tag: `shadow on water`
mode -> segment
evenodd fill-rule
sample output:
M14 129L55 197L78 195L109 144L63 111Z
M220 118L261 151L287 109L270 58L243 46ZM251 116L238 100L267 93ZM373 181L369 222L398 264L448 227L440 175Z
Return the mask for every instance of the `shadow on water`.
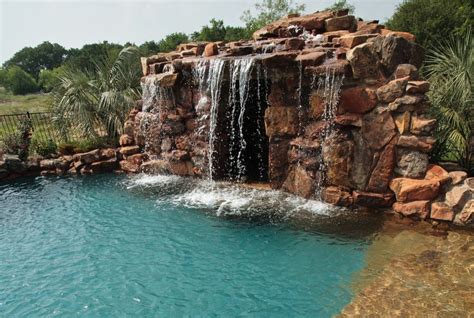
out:
M130 192L137 195L156 200L158 205L171 205L187 207L208 215L243 224L262 225L272 224L277 225L282 225L291 229L326 235L345 240L368 240L382 228L384 218L380 213L375 211L342 209L319 201L309 200L287 193L270 189L264 185L250 185L226 182L212 182L190 178L164 175L139 175L125 179L121 184Z

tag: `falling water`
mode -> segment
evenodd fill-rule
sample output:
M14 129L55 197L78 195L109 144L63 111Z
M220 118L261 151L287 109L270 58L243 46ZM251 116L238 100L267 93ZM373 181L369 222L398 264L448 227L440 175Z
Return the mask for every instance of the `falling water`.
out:
M263 142L264 136L262 136L262 130L261 121L259 117L257 120L257 132L258 136L257 140L258 144L258 151L257 155L258 161L258 167L260 180L264 179L265 172L265 168L263 160L264 160L262 155L264 150L262 146ZM257 76L257 112L259 115L262 114L261 99L262 90L261 87L261 64L257 64L257 72L256 70Z
M340 92L344 78L344 75L337 74L334 68L327 67L324 77L320 77L317 82L317 91L320 93L324 103L324 109L322 119L325 124L320 139L322 148L325 146L327 140L334 130L337 107L339 102ZM319 157L319 168L320 176L318 179L316 190L316 197L321 200L321 194L322 188L325 182L327 168L323 158L323 148L321 150L321 154ZM313 80L314 84L316 81L316 76Z

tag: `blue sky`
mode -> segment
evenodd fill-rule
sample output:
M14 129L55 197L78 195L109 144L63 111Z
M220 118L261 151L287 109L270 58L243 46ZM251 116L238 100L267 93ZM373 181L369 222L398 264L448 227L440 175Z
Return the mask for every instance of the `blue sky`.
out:
M0 64L8 59L17 51L26 46L34 46L44 41L56 42L68 48L73 47L80 47L87 43L101 42L105 40L118 43L132 42L139 44L151 40L157 41L166 35L173 32L180 32L191 33L207 23L213 17L224 20L227 25L242 25L240 18L243 11L253 7L257 0L160 0L138 1L131 0L123 1L97 0L93 1L87 0L78 1L64 0L32 0L28 1L18 0L0 0ZM356 16L366 19L377 19L384 21L391 16L400 0L349 0L356 8ZM306 12L314 12L323 9L332 4L335 0L301 0L297 2L306 4Z

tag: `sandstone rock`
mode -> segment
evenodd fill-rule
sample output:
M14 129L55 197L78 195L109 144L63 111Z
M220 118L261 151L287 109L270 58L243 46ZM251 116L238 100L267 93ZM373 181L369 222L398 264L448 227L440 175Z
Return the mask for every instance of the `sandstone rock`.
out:
M415 65L417 67L421 66L423 60L424 54L422 47L417 44L407 40L403 37L390 35L391 36L379 37L375 38L374 43L376 51L381 55L380 62L384 68L387 75L392 74L397 69L398 65L407 63Z
M193 174L193 166L191 161L177 161L171 160L169 163L169 169L171 173L176 175L183 176L188 176Z
M298 55L295 60L300 63L301 63L302 67L311 66L316 66L322 64L326 58L327 54L324 52L310 52L310 53Z
M406 92L410 94L414 94L421 93L421 94L425 93L429 91L430 86L429 82L425 81L409 81L407 86L406 88Z
M374 47L373 43L365 43L355 47L347 52L347 59L350 63L352 70L354 78L376 78L379 76L378 63L378 58L374 51Z
M371 175L367 189L372 192L386 192L391 178L393 174L393 170L395 165L395 148L393 144L388 144L382 152L376 165Z
M228 55L231 56L243 56L251 54L254 52L254 47L249 45L245 45L247 46L239 46L233 47L228 51Z
M268 68L279 68L287 66L291 66L295 64L295 59L298 53L296 52L276 52L278 53L273 53L267 56L264 56L261 60L263 65Z
M114 148L105 148L100 150L100 155L101 159L116 159L116 149Z
M449 171L449 176L451 179L451 184L454 185L460 184L462 182L467 178L467 173L464 171L451 171L450 173Z
M471 201L467 202L462 210L455 218L459 220L458 224L459 223L463 225L469 224L474 222L474 200L469 200Z
M372 149L377 150L381 149L383 147L396 135L394 122L390 113L381 109L376 109L364 116L363 120L363 124L361 130L364 138Z
M90 165L85 165L80 168L80 174L83 175L88 175L92 174L92 169L91 171Z
M282 186L283 189L291 193L299 195L308 198L314 195L315 189L315 181L313 177L305 169L300 166L296 166L290 171L285 181Z
M405 216L413 216L417 217L421 219L425 219L429 216L430 212L430 201L426 200L422 200L424 201L415 201L406 203L396 202L395 202L392 207L394 211L401 214Z
M73 160L75 161L79 161L85 164L89 164L93 162L101 160L100 159L100 150L98 149L96 149L85 153L81 153L73 155Z
M318 92L314 92L310 95L309 99L309 103L310 109L309 114L312 119L318 119L323 115L325 107L324 99L320 95Z
M43 159L45 160L41 160L39 165L42 170L55 170L58 163L58 159Z
M110 159L102 161L95 162L90 165L90 170L94 173L96 173L111 172L117 168L117 163L116 159L112 158L114 159Z
M139 146L128 146L126 147L121 147L119 150L119 151L122 155L129 156L138 153L140 150Z
M393 116L395 124L400 134L402 135L410 132L411 114L409 111L405 111L405 112L401 114L397 114Z
M349 35L351 33L347 30L340 30L336 31L326 32L322 34L325 42L332 42L334 39L339 38L345 35Z
M390 189L396 194L397 201L401 202L405 202L425 200L430 200L434 199L438 195L440 184L437 180L421 180L406 178L394 178L390 183Z
M430 215L431 219L442 221L449 221L449 222L453 221L454 217L454 213L452 209L446 204L442 202L433 202L431 206L431 213Z
M272 188L279 188L283 182L286 177L287 171L288 160L289 140L284 138L279 138L271 137L269 144L269 178Z
M354 150L354 145L353 141L349 139L347 135L338 133L334 133L328 137L324 146L322 154L324 162L326 166L326 178L329 185L335 185L351 187L351 179L350 179L352 167L352 161Z
M474 177L471 177L464 180L465 185L469 187L473 192L474 190Z
M128 156L126 160L140 166L147 158L147 155L142 153L137 153L139 154L133 154L135 155Z
M290 38L285 41L285 45L287 50L299 50L303 49L305 45L305 41L303 39L299 38Z
M463 209L467 202L473 199L474 199L474 195L472 190L466 185L462 185L458 185L454 186L447 192L445 196L446 198L446 204L457 211L459 211Z
M374 156L372 151L362 136L359 130L353 130L352 135L354 142L354 149L353 162L352 166L351 175L352 185L358 190L366 190L367 183L369 178L372 167L373 158Z
M431 133L434 129L436 125L436 120L434 119L426 119L419 116L413 116L412 119L410 127L410 131L414 134L419 135L431 134Z
M408 77L397 79L391 81L387 84L377 89L377 95L378 99L382 102L389 103L393 102L396 98L400 97L404 94L406 86L408 82Z
M296 135L298 128L298 113L296 108L292 107L268 107L265 111L265 127L267 136L289 136Z
M130 136L134 136L135 125L134 124L134 120L127 120L124 125L124 133Z
M144 162L140 167L140 171L145 173L154 174L159 174L168 173L169 171L169 166L168 161L164 160L149 160L151 161Z
M365 34L356 34L352 33L352 34L345 35L339 38L337 41L341 46L350 49L367 42L368 39L376 36L377 35Z
M327 60L323 65L317 66L309 66L305 68L305 73L309 76L318 76L325 75L329 71L332 73L340 75L344 75L348 77L352 77L352 71L350 63L346 60L333 60L329 61Z
M392 36L401 37L409 41L414 42L416 41L416 39L415 35L411 34L412 33L406 32L395 31L385 30L389 32L382 32L382 35Z
M405 96L398 98L394 101L388 106L390 110L395 112L418 111L424 111L424 108L426 108L426 97L423 95L405 95Z
M362 115L358 114L351 113L347 113L342 115L337 115L334 121L337 124L343 126L347 126L362 127Z
M322 197L323 201L337 206L341 206L348 207L352 205L353 203L353 199L350 193L338 187L332 186L323 189L322 193Z
M418 150L425 152L430 152L433 147L435 140L433 137L429 137L415 136L413 135L407 136L404 135L399 137L397 144L400 147L410 148Z
M377 104L377 98L376 94L374 90L369 88L354 87L354 88L343 89L340 96L339 108L345 112L354 113L360 113L358 114L366 113L374 109Z
M138 173L139 171L139 165L134 163L127 160L123 160L119 162L120 168L123 171L129 173Z
M394 73L394 77L396 78L400 78L409 77L410 80L415 80L419 78L419 75L418 70L414 65L408 64L402 64L398 65Z
M204 56L206 57L215 56L213 55L218 55L218 47L216 43L208 43L205 47L204 52Z
M162 74L150 75L148 76L153 76L153 81L155 85L162 87L173 87L175 84L178 78L178 74L176 73L160 73Z
M344 30L355 31L355 30L357 26L357 22L354 16L348 15L346 16L336 17L328 19L325 22L326 31L329 32L333 31Z
M397 151L397 165L395 169L396 173L404 177L415 178L420 178L424 176L428 165L428 155L421 152L408 149L399 148Z
M359 191L353 191L353 196L354 204L361 206L367 207L376 208L388 207L392 205L394 198L393 193L374 193Z

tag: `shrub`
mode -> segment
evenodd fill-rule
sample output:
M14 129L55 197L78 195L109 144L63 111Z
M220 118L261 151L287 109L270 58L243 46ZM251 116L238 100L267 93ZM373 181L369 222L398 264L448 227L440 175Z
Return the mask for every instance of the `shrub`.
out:
M30 149L31 149L36 153L41 156L45 157L56 153L57 149L58 148L56 143L50 139L46 141L40 140L36 140L36 139L32 141Z
M31 75L27 73L17 66L13 66L8 69L4 80L6 88L16 95L22 95L38 91L38 87L35 80Z
M65 155L71 155L75 153L81 153L90 151L95 149L102 148L112 148L117 146L118 142L115 138L103 137L92 138L84 139L80 141L70 141L58 144L58 150L60 154Z
M30 118L26 118L21 120L17 128L13 133L9 134L2 138L3 147L6 153L18 155L20 159L24 161L28 157L31 139L31 134L32 124Z

